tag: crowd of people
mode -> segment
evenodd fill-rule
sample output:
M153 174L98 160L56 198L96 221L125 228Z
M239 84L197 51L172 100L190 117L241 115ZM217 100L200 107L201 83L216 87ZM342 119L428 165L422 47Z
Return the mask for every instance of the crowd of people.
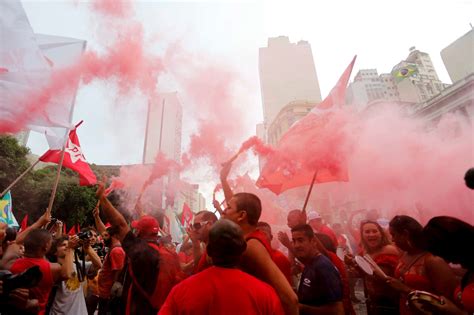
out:
M47 211L33 224L20 233L0 222L0 314L160 314L356 314L353 304L361 302L355 292L355 284L362 280L366 307L368 315L387 314L474 314L474 227L468 223L449 216L432 217L424 226L413 217L398 214L386 224L377 217L377 211L354 212L347 222L327 222L318 212L293 209L287 215L287 230L279 230L275 238L270 224L259 220L263 210L258 196L250 193L233 193L227 181L232 163L226 163L221 172L221 182L227 206L223 209L215 202L216 212L204 210L197 212L182 242L176 246L162 231L156 217L144 215L129 223L107 198L104 183L100 183L97 190L98 204L91 212L96 226L84 228L77 235L63 235L62 222L51 219L51 213ZM355 215L365 215L356 228L353 223Z

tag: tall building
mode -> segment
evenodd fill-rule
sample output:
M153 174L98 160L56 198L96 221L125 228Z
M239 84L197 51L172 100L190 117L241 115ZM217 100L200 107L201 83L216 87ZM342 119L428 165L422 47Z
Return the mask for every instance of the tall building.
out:
M289 103L296 100L303 100L317 103L321 101L321 95L310 44L306 41L300 41L297 43L290 43L289 38L285 36L281 36L273 38L269 38L267 47L260 48L259 53L259 70L264 119L264 127L266 134L270 125L281 110Z
M471 30L461 37L449 45L441 51L441 56L450 77L453 83L454 83L464 78L470 74L474 72L474 30L472 27Z
M181 154L182 120L182 108L176 92L161 94L159 98L150 102L148 108L143 157L143 164L149 164L154 163L157 153L161 152L169 159L179 162Z
M394 66L391 73L395 80L399 95L400 101L417 103L425 101L441 92L446 86L439 79L430 57L427 53L419 51L412 47L407 58Z
M206 209L206 202L204 197L199 191L199 184L187 184L186 187L182 188L180 192L181 194L177 201L178 212L182 212L183 204L186 203L195 214L200 211Z

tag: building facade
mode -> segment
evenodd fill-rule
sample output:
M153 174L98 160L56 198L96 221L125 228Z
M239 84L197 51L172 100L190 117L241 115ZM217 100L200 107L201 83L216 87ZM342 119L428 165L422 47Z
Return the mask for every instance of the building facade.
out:
M273 38L269 38L267 47L260 48L259 53L259 71L262 101L264 118L264 129L266 135L270 126L283 107L295 100L304 100L316 103L321 102L321 96L318 79L314 63L311 46L307 41L300 41L296 44L290 42L288 37L283 36Z
M181 155L182 120L182 107L178 97L177 92L161 94L158 99L150 101L148 108L143 157L143 164L150 164L154 163L156 155L161 152L169 159L179 162Z
M305 101L294 101L289 103L283 107L270 125L268 129L267 136L267 143L273 146L276 146L281 138L292 125L299 120L308 114L314 107L317 103Z
M455 41L449 45L441 51L441 56L450 77L453 83L463 79L474 72L474 29L471 28L471 30Z

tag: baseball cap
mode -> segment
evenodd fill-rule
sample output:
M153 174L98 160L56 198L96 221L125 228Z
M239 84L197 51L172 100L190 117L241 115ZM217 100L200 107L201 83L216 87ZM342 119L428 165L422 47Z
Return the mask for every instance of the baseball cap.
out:
M158 233L159 229L159 224L155 218L151 216L147 215L142 217L138 220L133 221L131 225L133 229L134 228L142 232L149 234Z
M307 216L308 221L314 220L316 219L320 219L322 218L320 214L318 212L314 211L310 211Z

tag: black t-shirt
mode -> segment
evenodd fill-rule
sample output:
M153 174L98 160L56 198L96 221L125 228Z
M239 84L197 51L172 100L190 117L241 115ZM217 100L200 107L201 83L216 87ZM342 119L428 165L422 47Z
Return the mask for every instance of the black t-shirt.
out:
M326 256L319 254L313 258L311 262L305 268L302 274L298 290L299 303L314 306L320 306L337 302L342 300L343 295L342 290L342 283L340 275L336 268Z
M122 242L122 246L127 256L127 265L130 264L134 275L137 281L144 290L151 296L154 291L159 272L159 264L160 256L156 249L148 245L148 241L143 239L138 238L130 231L125 237ZM133 285L131 295L130 314L156 314L157 310L153 309L146 298ZM131 276L127 274L128 281L131 281ZM124 290L124 294L128 294Z

